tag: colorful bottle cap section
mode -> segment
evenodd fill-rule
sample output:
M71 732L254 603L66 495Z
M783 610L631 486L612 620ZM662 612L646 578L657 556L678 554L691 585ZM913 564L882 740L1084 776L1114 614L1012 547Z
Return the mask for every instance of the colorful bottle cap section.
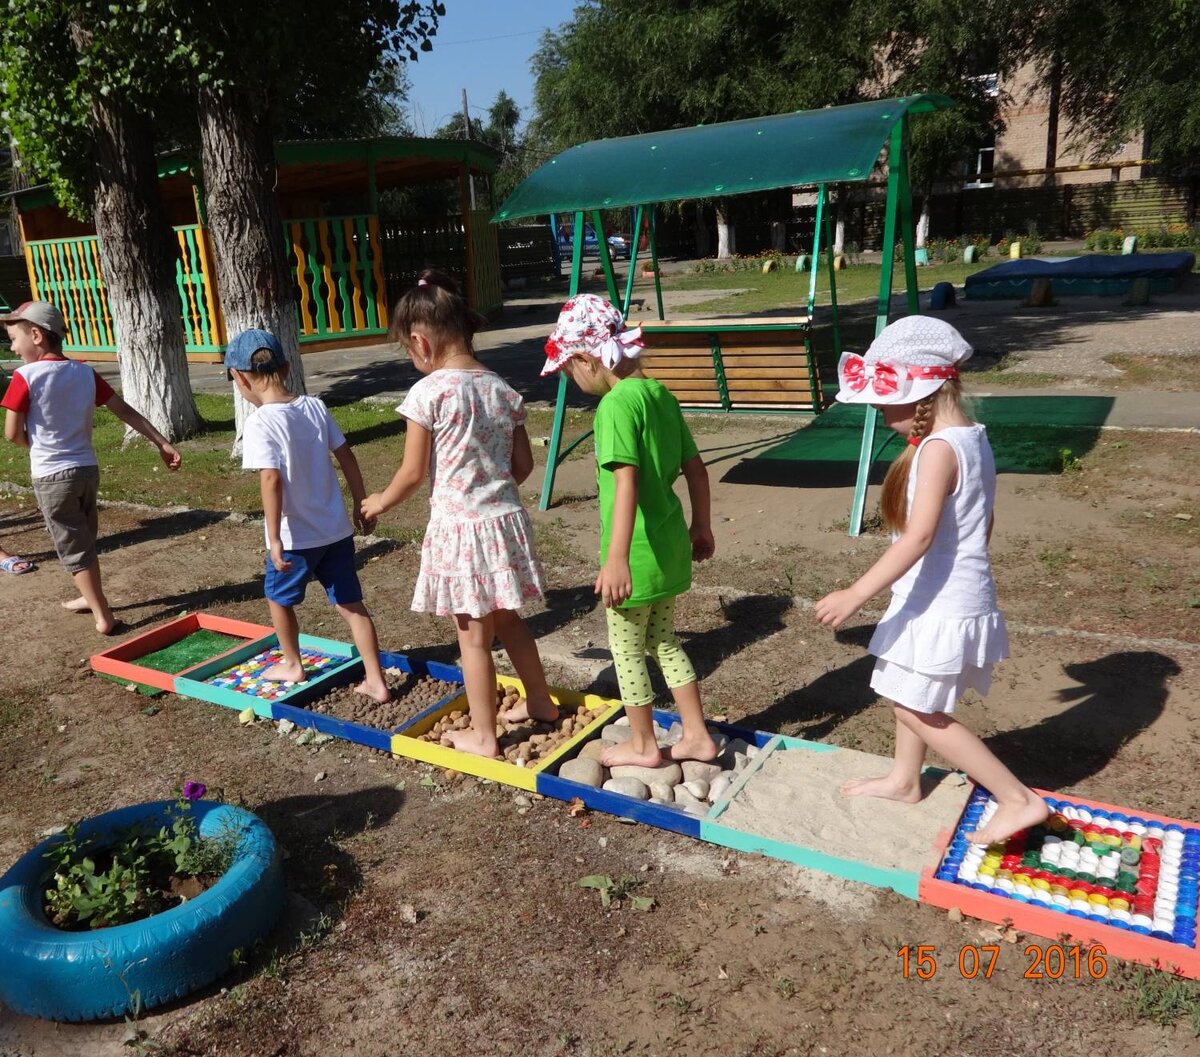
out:
M282 699L295 687L296 683L263 679L262 674L272 666L282 662L282 651L277 647L273 647L233 666L205 680L210 685L266 700L272 701ZM301 648L301 658L306 674L311 677L345 661L345 657L336 657L313 648Z
M972 795L935 877L1005 898L1193 948L1197 938L1198 873L1200 866L1200 829L1093 809L1063 800L1045 798L1053 814L1044 824L1016 834L1003 844L986 846L968 843L965 835L985 825L997 807L987 790L978 787Z

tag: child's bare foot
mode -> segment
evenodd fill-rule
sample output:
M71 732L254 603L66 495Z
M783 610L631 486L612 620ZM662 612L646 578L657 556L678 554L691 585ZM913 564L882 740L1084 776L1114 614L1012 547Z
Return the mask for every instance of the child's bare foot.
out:
M448 732L447 737L450 741L454 749L487 758L495 758L500 753L496 736L487 736L472 728Z
M97 617L95 624L96 629L101 635L110 636L123 628L123 625L110 613L106 616Z
M650 749L639 752L631 740L606 748L602 754L602 764L607 767L620 766L637 766L651 768L662 766L662 756L656 744L652 744Z
M859 778L848 781L841 786L840 793L846 797L874 797L906 803L917 803L921 798L921 791L919 783L908 783L888 775L880 778Z
M391 691L384 681L375 681L365 679L354 687L355 692L368 697L379 703L386 703L392 699Z
M261 678L266 681L276 681L297 683L305 681L306 677L302 664L298 663L292 664L285 662L281 662L268 668L262 673Z
M714 760L719 754L716 744L706 730L701 736L685 736L669 749L670 758L677 761L688 760L707 762Z
M81 596L69 601L64 601L60 604L65 610L75 613L83 613L91 611L91 606L84 597Z
M964 835L970 843L986 845L1003 842L1016 833L1044 822L1050 816L1050 811L1044 800L1030 790L1022 802L1010 804L998 804L997 809L986 825L980 829Z
M559 717L559 709L549 697L543 702L532 702L525 698L521 698L513 707L506 710L500 714L501 718L509 722L520 722L528 720L535 720L545 722L556 722Z

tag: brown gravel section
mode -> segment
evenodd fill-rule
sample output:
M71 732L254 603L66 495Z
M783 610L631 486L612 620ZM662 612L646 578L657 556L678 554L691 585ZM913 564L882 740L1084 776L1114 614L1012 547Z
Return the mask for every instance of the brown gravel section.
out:
M393 730L402 723L449 695L461 690L460 684L402 672L397 669L385 669L385 678L393 693L392 701L380 704L355 691L353 684L340 687L308 705L309 710L366 725L380 730Z

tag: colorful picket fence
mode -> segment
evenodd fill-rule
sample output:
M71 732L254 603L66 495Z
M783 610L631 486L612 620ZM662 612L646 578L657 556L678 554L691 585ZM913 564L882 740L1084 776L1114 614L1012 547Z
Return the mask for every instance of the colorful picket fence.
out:
M383 269L383 255L378 220L374 215L287 220L284 225L290 259L296 282L301 342L325 341L347 336L384 335L388 327L388 305Z
M368 215L285 221L283 233L296 284L301 343L384 335L388 326L388 299L384 280L382 246L377 217ZM27 241L25 253L34 298L51 301L62 308L69 328L63 345L67 353L116 355L116 337L101 266L98 236ZM175 227L176 245L175 275L187 353L197 358L220 360L227 338L217 290L208 233L200 224Z
M116 339L100 266L98 237L84 237L26 242L25 250L34 298L53 302L62 309L67 325L64 347L68 351L91 350L116 354Z

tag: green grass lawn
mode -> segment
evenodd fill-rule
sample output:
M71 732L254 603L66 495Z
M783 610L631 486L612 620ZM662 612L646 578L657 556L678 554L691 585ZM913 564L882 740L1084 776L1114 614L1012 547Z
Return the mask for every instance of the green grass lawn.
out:
M241 470L240 461L229 458L234 435L233 397L199 394L195 397L205 423L201 434L178 445L184 460L182 468L174 474L166 470L154 449L141 438L122 448L124 428L117 418L103 409L96 411L93 441L101 469L101 497L107 499L143 503L157 507L180 506L257 514L262 512L257 474ZM334 417L354 447L369 490L382 488L399 465L403 450L403 423L390 404L354 403L332 409ZM0 479L28 486L30 480L27 450L5 442L0 448Z
M810 274L791 271L760 272L746 271L735 273L690 273L664 276L663 283L664 290L729 290L730 294L687 306L688 312L705 312L751 314L782 310L803 312L808 296ZM851 264L837 275L837 290L839 305L872 302L878 297L881 267L874 263ZM919 289L926 292L936 283L946 281L960 287L966 276L996 263L992 258L975 264L952 263L932 265L918 269ZM829 305L828 271L824 267L818 272L817 305ZM903 268L898 265L894 275L894 295L905 292L906 286Z

